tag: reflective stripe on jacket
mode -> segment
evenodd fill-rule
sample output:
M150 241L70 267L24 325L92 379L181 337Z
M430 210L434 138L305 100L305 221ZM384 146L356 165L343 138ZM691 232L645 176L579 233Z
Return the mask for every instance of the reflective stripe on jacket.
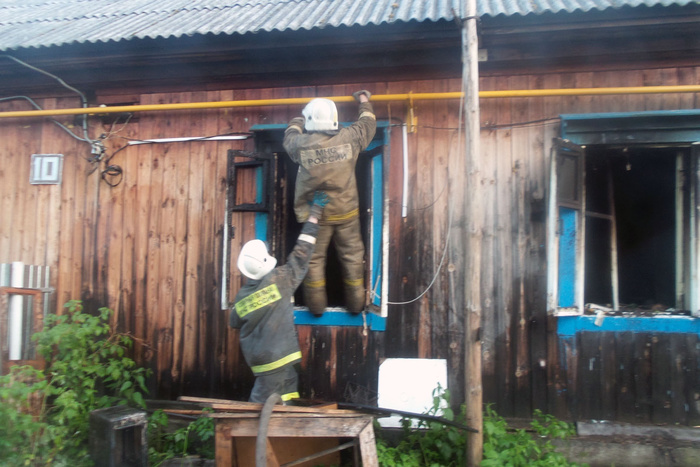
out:
M306 275L310 259L314 248L319 225L306 222L296 245L284 265L275 268L260 280L249 280L239 291L234 300L234 306L230 312L229 325L235 328L240 328L240 343L242 351L248 365L256 375L269 373L285 365L301 361L301 354L294 322L293 295Z
M283 145L292 160L299 165L295 189L295 212L298 222L304 222L308 218L310 205L316 190L327 192L330 202L325 207L321 224L340 224L359 215L359 202L355 172L355 168L359 153L369 145L376 132L376 119L370 102L360 104L358 121L349 126L333 132L317 132L303 133L304 119L299 116L290 122L286 130Z

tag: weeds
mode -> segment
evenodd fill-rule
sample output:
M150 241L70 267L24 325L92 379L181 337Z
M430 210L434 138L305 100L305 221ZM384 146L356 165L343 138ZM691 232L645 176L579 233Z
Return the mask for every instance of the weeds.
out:
M484 445L482 467L513 467L546 466L559 467L580 465L568 462L562 454L555 452L554 447L549 440L555 438L565 439L576 433L572 425L559 420L538 410L535 411L531 427L536 437L528 431L510 428L505 420L494 411L491 406L487 406L483 424ZM379 438L377 442L379 465L385 467L453 467L465 465L466 448L467 444L466 433L462 430L435 422L419 421L417 429L411 429L411 419L402 419L403 435L397 446L390 446L386 440ZM441 416L449 420L466 424L465 410L463 405L457 418L449 407L450 392L439 387L433 391L433 405L426 414Z

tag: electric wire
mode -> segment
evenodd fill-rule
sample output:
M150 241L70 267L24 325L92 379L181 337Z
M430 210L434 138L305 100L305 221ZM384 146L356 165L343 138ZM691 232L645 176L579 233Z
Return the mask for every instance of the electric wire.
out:
M447 231L445 235L445 243L440 261L431 281L419 295L412 299L405 301L391 301L387 300L387 305L407 305L415 302L421 299L424 295L428 293L436 282L443 267L448 250L451 231L454 207L454 203L448 201L449 207L449 214L447 224ZM458 118L459 128L457 129L458 141L457 147L461 149L462 133L462 113L464 96L460 98L459 116ZM381 296L372 291L372 294L376 297L381 299ZM447 182L445 185L447 185L449 190L450 181L449 176Z
M0 98L0 102L21 99L25 100L38 110L44 110L34 100L27 96L19 95L15 96L4 97ZM91 142L84 139L77 135L67 127L58 121L52 118L48 119L61 128L71 136L76 139L82 142Z
M74 87L67 84L64 80L59 77L39 68L29 64L11 55L4 54L0 56L7 58L25 67L56 80L59 84L80 96L82 107L87 109L88 102L84 93ZM94 143L94 141L89 138L87 126L87 115L83 115L82 122L83 133L84 141L87 142Z

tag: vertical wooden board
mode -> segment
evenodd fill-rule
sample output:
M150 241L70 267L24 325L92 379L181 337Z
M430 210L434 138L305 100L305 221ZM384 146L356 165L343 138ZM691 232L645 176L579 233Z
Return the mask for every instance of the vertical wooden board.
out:
M238 342L238 332L228 328L228 313L226 313L226 333L214 351L214 357L218 362L217 371L213 371L209 378L213 388L232 378L236 367L246 365L240 358L240 350ZM241 276L234 262L240 248L239 232L235 228L232 215L229 227L228 256L228 263L221 266L227 268L228 276L228 284L221 284L228 287L228 301L232 302L241 282ZM228 179L227 175L228 159L227 152L233 145L218 144L213 150L217 159L216 181L218 188L218 204L222 206L220 215L222 230L225 213L225 208ZM222 133L240 132L244 131L244 109L224 109L217 119L218 131ZM199 358L203 361L212 361L208 354L210 347L206 344L207 328L200 318L200 335ZM202 192L197 209L199 219L198 223L201 227L203 221L202 210L202 205L205 194L210 188L204 172L200 170L202 181ZM222 90L219 94L220 100L233 100L239 96L231 90ZM201 252L195 262L199 274L203 273L200 263L203 257ZM197 294L202 294L202 288L198 285L203 279L200 275L195 283ZM208 160L209 156L205 153L202 160ZM199 249L202 243L197 241ZM203 299L198 297L196 303Z
M63 304L72 299L80 299L80 289L79 282L75 285L73 281L75 271L80 267L79 260L74 259L79 256L82 248L73 249L77 239L81 239L82 226L80 222L81 215L76 203L76 196L78 188L78 173L80 173L80 164L76 157L65 157L64 162L61 189L61 215L58 233L58 267L56 271L56 297L57 305L56 310L59 314Z
M29 233L34 234L33 230L36 200L36 187L29 184L30 165L29 158L33 150L27 143L30 139L33 124L20 128L16 137L20 143L18 146L16 175L19 181L15 186L15 194L14 194L16 213L23 213L13 218L13 245L12 250L16 261L21 261L27 264L31 264L31 246L34 239L28 240Z
M424 292L428 287L437 271L433 256L435 241L433 226L433 212L436 201L433 186L433 180L435 151L434 102L415 102L413 111L418 118L418 128L415 134L416 146L416 176L414 188L410 191L414 196L415 209L410 212L416 219L417 263L420 272L415 278L413 289L409 299L413 300ZM430 303L435 299L435 291L431 289L421 298L410 305L418 315L417 344L418 358L429 358L432 354L432 336L430 331L431 309ZM419 81L414 83L413 92L429 92L433 89L428 82Z
M481 337L482 351L482 383L485 402L496 403L498 391L501 382L500 369L497 364L497 358L499 354L498 341L500 332L498 328L498 319L496 315L496 283L499 283L494 270L494 256L496 225L496 202L494 190L485 190L483 194L483 201L486 207L485 211L484 225L487 232L483 237L482 244L483 251L481 268L482 274L480 286L482 290L482 333ZM497 148L497 130L495 126L498 118L497 107L499 99L481 99L480 111L481 128L480 137L480 146L483 157L483 178L486 184L491 186L496 184L497 176L496 164L499 159ZM496 84L494 78L481 78L480 83L480 90L487 91L495 90ZM465 135L460 134L461 140Z
M570 420L574 419L575 415L572 411L572 407L568 402L570 392L575 393L575 388L569 388L568 373L576 371L577 365L569 365L570 362L568 357L576 352L576 338L560 338L556 332L556 317L548 317L547 336L548 342L547 346L548 356L547 360L548 378L548 410L547 412L563 420ZM573 358L572 362L577 362Z
M601 367L600 376L600 382L601 386L600 391L601 395L600 402L600 417L604 420L614 420L617 412L616 407L617 396L619 393L618 374L619 360L620 356L616 352L616 333L609 332L601 333L599 348L599 359Z
M3 188L0 199L0 208L5 216L9 219L15 219L17 185L21 182L17 173L19 168L18 127L17 123L5 121L0 126L0 141L2 141L3 155L3 163L0 167L0 176ZM5 263L15 261L15 249L13 242L16 237L12 222L1 222L0 227L0 262ZM1 111L15 111L18 103L10 102L0 104Z
M568 367L565 358L565 352L567 345L575 350L575 340L567 344L564 339L560 339L557 334L557 319L549 315L549 310L545 310L547 338L546 350L548 357L546 361L547 383L547 400L550 413L562 419L571 419L572 415L567 398L569 392L576 389L567 387L567 375L572 369ZM542 130L543 162L541 168L544 175L543 179L544 195L550 187L548 186L550 149L552 144L550 139L559 134L559 122L555 119L553 124L546 124ZM556 118L559 114L559 97L543 97L540 104L544 118ZM540 86L544 89L555 89L561 87L561 79L556 73L535 77L535 85ZM542 200L546 200L545 195Z
M593 111L593 96L584 95L580 96L576 96L575 105L575 109L576 113L589 113ZM575 74L575 81L574 88L590 88L594 87L593 82L593 72L580 72Z
M511 185L512 213L511 222L512 226L513 250L511 258L513 280L512 285L512 296L514 311L516 318L514 329L515 345L515 381L514 404L516 416L527 417L531 415L531 397L529 333L529 313L526 302L525 283L527 250L528 244L526 218L526 202L529 198L526 181L530 178L528 164L529 132L527 127L522 124L528 120L527 100L514 99L512 103L511 114L514 123L512 137L512 181ZM512 89L526 89L528 84L527 76L518 76L508 80Z
M601 391L601 368L602 368L600 347L601 345L602 333L594 332L581 332L578 336L579 340L578 379L579 385L575 388L576 393L574 396L578 402L578 406L577 419L584 420L598 420L603 419L603 415L601 401L603 395Z
M141 221L138 216L139 210L137 194L138 190L139 161L137 147L127 145L129 141L120 137L133 138L138 136L137 125L126 123L118 129L112 130L119 132L121 136L114 139L107 157L110 164L116 161L113 157L118 150L121 155L119 163L123 171L123 178L121 182L124 186L123 195L122 242L121 246L122 252L120 268L121 272L121 278L119 294L120 312L119 328L129 332L135 333L135 323L136 305L135 301L137 277L135 273L137 234L137 229Z
M383 340L383 332L374 332L357 327L344 327L338 329L337 339L338 355L338 380L337 389L334 400L343 401L367 405L375 405L377 401L378 369L380 358L378 341Z
M669 334L663 333L654 333L651 337L651 385L652 407L652 423L672 423L671 400L671 388L673 373L673 359L670 354L671 338Z
M76 203L82 211L82 224L79 231L83 236L76 235L74 251L80 253L80 266L74 271L74 283L80 283L80 293L85 307L89 310L94 310L98 307L105 305L101 287L101 283L106 274L106 266L102 249L107 242L104 232L100 232L100 204L101 196L109 194L101 179L101 172L94 162L89 161L90 150L87 146L75 147L75 156L80 168L77 177ZM65 104L57 103L61 107L69 107L74 101L70 100Z
M497 366L500 370L499 378L498 405L500 413L509 415L514 413L514 394L515 356L513 340L516 322L513 303L513 287L512 254L513 254L511 213L513 209L511 188L513 171L512 164L512 132L511 99L499 99L496 110L498 126L506 124L505 128L497 130L496 144L495 219L494 232L494 266L493 273L499 280L495 295L495 311L497 322ZM496 79L496 89L508 89L508 79L500 77Z
M458 124L449 113L456 109L451 106L448 100L434 102L434 108L433 125L435 130L432 182L435 201L432 208L433 258L435 281L433 285L433 297L430 302L431 316L431 338L434 358L446 358L449 351L448 319L447 314L447 287L446 274L447 266L443 260L446 255L446 248L448 248L447 235L449 231L450 213L448 195L448 163L452 149L451 140L456 137L459 130ZM452 90L449 80L443 80L436 82L433 92L446 92Z
M178 232L178 247L181 251L183 273L182 292L182 337L183 341L181 393L201 393L206 385L202 374L208 369L213 373L219 366L220 357L213 354L209 360L206 355L206 335L201 332L207 326L203 323L205 316L200 316L199 299L200 290L199 283L201 266L199 233L202 221L201 208L204 187L216 183L210 180L205 186L202 168L207 152L216 150L218 143L192 143L187 172L181 175L187 179L186 216L183 223L184 231ZM191 116L190 128L192 132L206 136L212 135L217 132L212 130L212 122L220 113L198 112ZM221 330L223 336L218 338L215 343L215 348L220 348L224 343L228 325L226 321ZM192 100L209 99L210 95L195 96ZM208 361L213 364L207 366Z
M677 93L668 93L660 95L660 102L661 100L660 110L676 110L680 109L680 100L681 94ZM677 86L679 83L678 68L665 68L660 70L660 81L665 86Z
M695 78L695 69L692 67L680 67L677 69L678 77L678 85L693 85L696 83ZM678 109L693 109L695 102L695 93L683 93L679 95Z
M339 332L338 327L330 327L327 345L330 349L328 358L329 394L326 398L328 400L338 400L337 396L338 392L338 377L340 361L339 356L338 336ZM340 351L345 351L345 348L340 348Z
M3 211L3 215L12 222L2 222L7 230L6 237L7 241L6 252L2 262L22 261L30 264L29 258L25 258L22 250L25 233L25 223L28 216L24 215L27 211L25 207L28 195L33 190L29 183L30 163L32 151L26 142L30 133L34 131L40 131L40 123L35 121L23 125L19 124L5 123L5 127L8 128L7 136L9 139L3 141L3 155L7 154L7 160L3 165L3 185L5 196L4 207L8 211ZM7 104L10 109L24 109L19 101Z
M187 383L202 380L196 376L186 371L186 361L192 361L198 346L198 337L186 323L187 316L185 289L189 217L192 207L190 203L190 178L191 166L199 162L197 155L201 150L202 146L216 144L207 142L192 142L179 145L175 169L174 216L176 222L174 230L172 275L173 279L172 295L172 310L173 344L171 370L176 394L193 393L190 388L184 389ZM202 123L206 118L207 111L188 111L178 115L180 128L179 133L185 136L208 136L203 132ZM205 92L194 92L180 95L179 102L200 102L208 100Z
M669 347L670 369L671 373L669 394L670 398L670 415L673 423L678 424L687 424L688 420L688 406L695 401L685 398L687 382L688 349L687 344L686 335L682 334L668 334L669 340Z
M635 371L635 333L631 332L623 332L617 334L616 343L616 348L617 380L618 384L617 388L615 420L622 422L633 423L637 421L637 416L638 408L636 398Z
M529 135L528 158L527 162L529 171L528 192L530 206L528 219L530 232L530 239L526 270L526 303L530 316L530 339L532 399L532 407L547 413L547 337L546 326L547 322L546 311L546 254L545 199L546 155L544 147L544 126L550 123L544 119L550 117L544 113L543 99L528 99L528 120L534 124L528 126ZM528 80L528 89L541 89L543 85L541 76L529 75Z
M121 303L122 265L122 255L126 252L123 243L126 237L124 214L124 206L126 186L123 179L123 172L121 181L114 186L110 186L106 180L114 180L107 176L100 182L100 201L98 223L98 263L103 262L102 266L98 266L100 278L96 288L103 304L113 310L111 321L112 327L123 320ZM118 165L123 168L125 161L125 151L121 151L115 158L110 161L110 165ZM100 172L105 169L101 167L96 171ZM99 131L96 127L95 131Z
M418 155L418 142L416 133L409 133L407 137L408 151L408 167L402 166L400 171L393 172L402 176L405 169L408 174L408 216L401 219L401 227L397 237L401 249L397 253L398 263L396 271L400 271L400 276L395 276L394 280L399 286L391 290L390 300L397 303L411 300L415 298L416 282L416 273L418 265L417 224L416 212L417 202L416 198L410 195L416 190L417 179L416 175ZM387 322L386 349L387 357L415 357L417 353L418 311L416 307L410 304L392 305ZM413 82L389 83L388 92L399 93L407 89L412 90ZM397 115L397 110L392 105L392 113L405 124L406 114ZM406 113L409 107L404 107ZM398 155L396 159L403 160Z
M310 333L311 333L307 364L304 373L300 379L301 392L304 396L312 399L327 400L331 400L332 395L329 376L330 374L330 327L312 326Z
M629 95L622 95L618 94L616 95L606 96L609 98L604 102L609 102L613 109L613 112L621 110L626 112L629 105ZM607 82L609 87L625 87L630 85L626 82L623 74L619 73L610 72Z
M134 310L133 325L134 333L137 338L135 345L136 361L143 366L153 358L152 328L149 317L150 302L148 294L152 271L151 267L153 260L148 258L155 253L151 251L150 205L153 171L153 145L143 144L125 151L133 151L137 160L136 185L136 210L135 214L138 220L135 230L133 271L135 279L134 292ZM152 137L153 126L157 117L148 113L140 116L137 131L140 139L147 139ZM153 103L152 95L141 95L140 104L147 105Z
M163 389L163 377L162 372L170 369L162 369L159 362L160 352L165 352L167 336L160 328L165 325L165 317L160 317L161 309L159 288L161 284L161 229L162 201L164 179L163 175L165 162L163 157L165 145L154 144L150 147L152 151L151 168L151 185L148 208L148 228L147 273L145 313L147 335L146 339L150 342L154 353L149 363L154 372L158 394L168 394ZM167 118L163 112L153 113L153 122L149 138L162 138L166 126ZM166 95L153 94L151 103L156 104L168 103L168 99Z
M47 197L45 207L47 211L45 228L39 233L43 236L46 246L44 259L37 257L37 264L43 264L49 267L50 275L50 279L49 286L54 288L56 292L46 297L47 302L46 309L51 312L55 312L58 305L62 305L57 298L58 287L57 272L59 271L60 245L60 237L59 232L63 213L62 208L61 197L63 180L61 184L46 186L46 193ZM55 125L51 125L50 133L57 135L62 131ZM42 131L42 152L50 150L43 146L47 136L46 132ZM64 166L63 173L65 173L65 157L64 160Z
M645 96L643 95L629 94L631 95L626 96L626 110L630 112L645 111ZM622 79L624 78L625 86L644 86L644 75L638 70L632 70L621 73L623 74Z
M335 342L334 349L336 356L335 368L331 371L336 373L336 381L331 385L334 387L332 400L353 402L350 396L356 392L354 391L364 383L364 367L372 363L367 361L363 352L362 333L362 328L354 327L335 327L332 333Z
M700 423L700 345L697 334L686 334L686 343L687 353L685 365L685 399L688 404L687 422L689 426L698 426Z
M562 96L560 99L560 106L561 104L560 113L579 113L577 105L577 100L578 96ZM576 87L576 75L573 73L560 73L561 87L565 89L572 89Z
M17 257L16 261L21 261L28 265L33 263L37 237L37 219L40 214L37 208L38 185L31 185L29 182L31 161L31 155L40 151L38 143L41 139L42 125L41 121L35 121L28 125L22 125L19 129L17 136L19 142L17 175L19 183L16 187L17 191L15 198L17 212L23 215L13 217L13 229L16 233L14 253ZM62 143L71 144L67 137ZM51 99L51 105L55 105L55 100Z
M642 71L643 82L643 86L654 86L665 85L662 81L662 71L659 69L646 69ZM645 110L661 110L663 106L664 95L660 94L645 94L644 96Z
M30 264L39 265L49 265L50 259L46 256L49 248L49 243L55 236L49 229L49 221L53 214L50 208L52 197L57 191L57 185L42 185L30 186L27 181L27 187L37 192L36 205L30 212L36 213L36 223L32 234L33 238L32 257L29 261ZM37 152L43 154L53 153L52 149L56 147L57 141L65 135L58 135L59 128L54 124L34 125L39 131L31 137L31 141L39 141ZM49 109L55 108L55 99L45 99L43 109ZM31 163L30 155L25 155L25 166Z
M457 405L471 397L467 393L467 359L474 355L467 355L467 348L465 344L467 337L467 310L470 305L467 301L467 294L465 289L468 267L469 222L467 210L470 205L467 196L468 185L474 181L468 179L469 171L467 160L469 156L466 152L467 142L466 136L456 142L456 150L451 152L448 164L450 168L448 175L448 197L451 203L452 216L449 240L450 244L447 257L448 283L448 323L451 329L448 376L455 375L456 383L452 385L453 405ZM458 119L457 123L463 136L466 132L467 121ZM457 109L459 115L463 115L462 111L464 103L460 101ZM465 92L464 84L460 80L460 91ZM471 265L474 270L475 260ZM480 122L471 122L477 125Z
M651 335L647 334L637 334L635 345L635 385L636 405L638 408L638 423L649 423L652 418L652 360L652 350Z

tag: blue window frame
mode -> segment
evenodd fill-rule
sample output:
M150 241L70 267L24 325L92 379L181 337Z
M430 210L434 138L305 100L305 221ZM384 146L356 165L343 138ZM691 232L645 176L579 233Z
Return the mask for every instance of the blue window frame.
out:
M559 315L582 314L586 310L624 311L644 309L641 300L659 299L649 310L700 316L700 255L698 202L700 198L700 123L700 111L674 111L613 114L562 115L562 137L553 141L550 162L550 190L548 198L548 311Z
M295 312L295 323L302 325L351 326L366 326L375 331L384 331L387 312L387 305L384 292L388 287L388 263L386 259L388 252L388 200L385 167L388 161L389 149L389 122L378 122L375 138L361 156L369 158L366 169L369 180L365 192L360 195L365 200L367 208L365 245L368 265L367 272L367 280L370 290L370 302L372 311L365 314L352 315L340 307L329 307L321 317L314 316L304 307L296 307ZM273 125L255 125L251 129L256 135L256 139L274 140L278 143L257 149L267 152L283 152L279 142L287 125ZM256 238L268 241L271 234L270 223L277 213L261 210L255 213ZM267 188L264 182L268 177L262 165L256 175L256 199L265 196L264 192L275 187L274 182Z

